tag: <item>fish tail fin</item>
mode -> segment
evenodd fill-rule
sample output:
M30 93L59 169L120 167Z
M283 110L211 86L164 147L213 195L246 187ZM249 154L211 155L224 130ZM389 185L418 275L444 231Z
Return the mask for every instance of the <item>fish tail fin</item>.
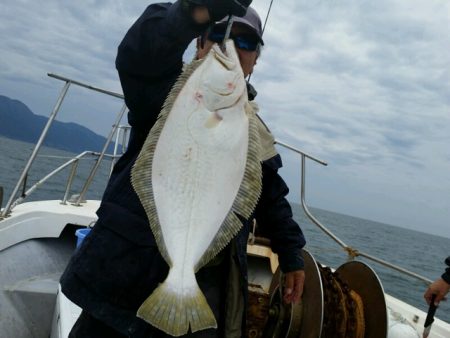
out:
M152 294L145 300L138 310L137 316L144 320L153 326L172 336L180 336L188 333L189 325L192 332L203 330L209 328L217 328L217 324L213 313L207 302L205 297L196 283L193 287L189 288L188 293L184 288L168 286L167 280L156 288Z

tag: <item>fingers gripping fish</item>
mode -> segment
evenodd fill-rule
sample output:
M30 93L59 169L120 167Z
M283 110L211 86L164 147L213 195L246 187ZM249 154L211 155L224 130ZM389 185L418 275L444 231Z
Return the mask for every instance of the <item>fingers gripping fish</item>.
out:
M156 123L150 132L132 170L132 184L147 214L159 250L171 269L165 281L159 285L140 307L137 315L159 329L173 336L185 335L190 328L192 332L217 327L216 320L195 278L195 273L219 253L239 231L242 225L236 214L249 218L254 209L261 191L261 167L259 159L259 141L256 124L256 117L248 101L245 80L233 42L228 40L225 55L218 45L214 45L208 55L202 60L194 60L184 71L170 93Z

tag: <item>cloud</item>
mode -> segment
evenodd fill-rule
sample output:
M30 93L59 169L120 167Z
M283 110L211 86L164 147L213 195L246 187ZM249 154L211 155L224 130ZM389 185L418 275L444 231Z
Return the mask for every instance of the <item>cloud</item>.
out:
M329 168L313 167L310 178L317 188L312 194L315 206L348 213L377 220L419 228L425 223L432 223L436 232L450 237L450 231L444 230L450 216L448 209L450 185L448 170L450 162L448 146L450 141L450 33L448 26L449 2L437 0L386 1L284 0L274 2L264 35L265 45L251 82L257 87L261 114L277 138L329 162ZM53 72L113 91L121 91L114 64L117 47L127 30L151 1L102 1L64 2L53 0L42 2L5 0L0 5L0 32L2 39L0 50L0 93L22 100L39 113L50 111L63 84L45 77L46 72ZM71 92L62 119L79 122L99 132L106 133L122 103L77 90ZM292 187L294 196L297 192L298 160L291 154L283 152L285 167L283 174ZM264 20L271 1L261 0L252 2Z
M350 180L356 180L358 188L351 189L355 196L358 190L375 192L384 197L366 201L374 207L361 207L355 198L347 197L348 207L341 205L334 210L344 209L348 212L389 222L399 221L403 217L402 223L418 227L428 218L415 211L449 203L448 146L450 139L449 88L450 41L448 27L449 4L437 1L385 2L352 1L348 2L324 1L309 2L300 1L290 5L275 7L265 36L266 46L254 77L260 92L262 113L276 136L328 161L336 179L335 185L348 190ZM439 212L434 215L441 231L449 213L438 207ZM382 214L375 211L377 206L388 207L392 212ZM405 205L417 203L414 212ZM331 191L334 201L340 197ZM276 74L269 77L263 75L271 72ZM287 176L294 175L292 169ZM333 209L331 202L327 207Z

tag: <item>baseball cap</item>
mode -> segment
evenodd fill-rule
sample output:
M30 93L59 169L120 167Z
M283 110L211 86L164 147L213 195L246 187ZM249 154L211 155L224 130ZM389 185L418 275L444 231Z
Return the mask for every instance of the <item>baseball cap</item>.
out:
M247 26L248 27L255 33L259 40L262 45L264 45L264 42L262 38L262 27L261 20L257 12L252 7L248 7L246 14L243 17L233 16L233 24L236 23L240 23ZM217 25L224 25L227 23L228 17L225 17L225 18L218 22L217 21Z

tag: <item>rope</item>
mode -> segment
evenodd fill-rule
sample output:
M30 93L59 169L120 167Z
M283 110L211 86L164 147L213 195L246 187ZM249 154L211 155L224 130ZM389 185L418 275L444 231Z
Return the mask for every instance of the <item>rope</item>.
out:
M353 259L359 256L360 255L358 250L356 249L352 249L354 248L348 246L344 248L344 249L350 257L350 259Z

